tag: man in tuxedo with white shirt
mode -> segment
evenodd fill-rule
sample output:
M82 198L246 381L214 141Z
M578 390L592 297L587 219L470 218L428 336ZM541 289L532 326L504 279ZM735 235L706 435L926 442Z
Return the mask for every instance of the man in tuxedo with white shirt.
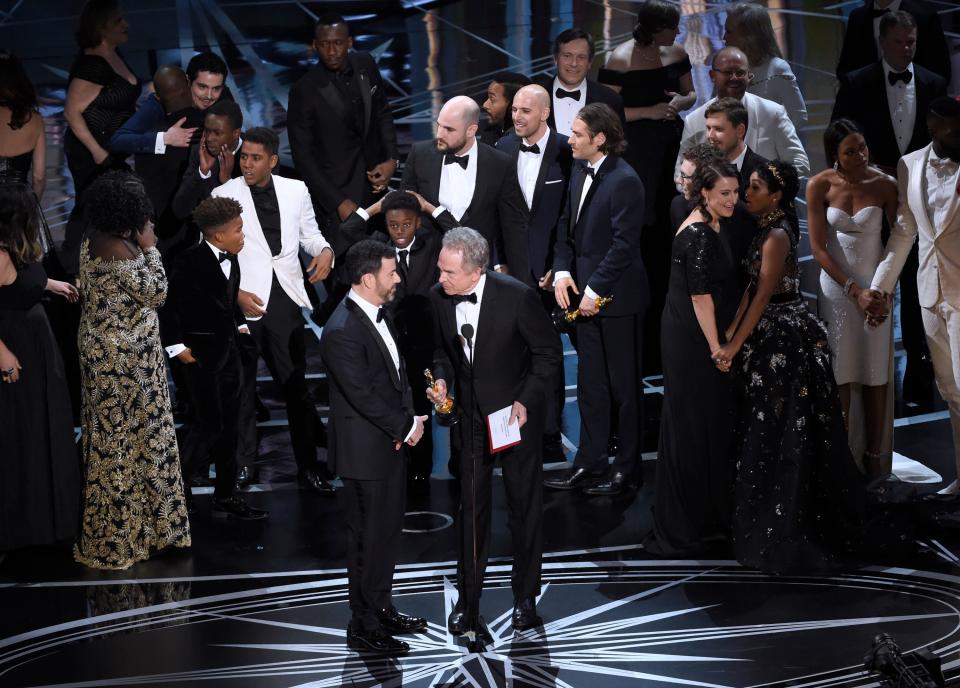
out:
M509 154L515 161L519 184L530 214L528 225L528 254L530 270L527 276L513 275L537 289L546 310L549 314L556 306L552 291L553 257L557 225L564 206L572 162L572 154L566 137L552 130L547 123L550 112L550 94L541 86L535 84L523 87L514 96L512 114L515 130L498 142L497 149ZM544 460L564 461L561 438L561 418L565 395L562 366L558 369L548 392L544 445Z
M416 446L423 436L426 415L414 415L412 396L396 334L385 306L393 300L400 277L393 247L367 238L357 243L346 254L346 275L353 286L329 318L321 340L321 352L330 377L330 461L345 483L341 495L347 518L347 557L349 600L352 616L347 631L347 645L352 649L391 655L407 654L409 646L392 635L426 630L427 620L401 613L393 606L391 589L404 516L406 463L402 445Z
M769 160L777 159L793 164L800 176L808 175L810 170L809 159L800 141L794 126L782 105L747 92L751 77L749 61L745 54L737 48L727 47L717 52L714 56L709 74L716 88L716 96L686 115L679 151L686 150L693 145L706 140L706 128L705 113L707 108L720 98L731 97L741 101L748 112L749 126L745 135L745 143L755 153ZM675 165L675 177L679 175L682 157L679 153Z
M960 102L946 95L931 102L926 120L932 140L930 144L901 158L898 165L899 205L897 219L885 248L885 256L875 272L870 289L890 295L913 243L919 238L919 269L917 273L917 285L923 323L938 388L949 409L957 474L960 476ZM960 477L942 492L949 494L960 493Z
M447 231L458 226L472 226L478 228L491 246L491 265L503 271L522 276L528 273L527 242L527 209L516 180L516 169L509 156L477 140L480 110L474 99L464 96L456 96L445 103L437 116L437 134L435 140L415 143L407 156L401 184L403 190L415 192L423 198L429 224L441 231Z
M534 291L515 279L487 269L490 248L478 231L463 227L446 232L438 262L441 277L430 293L436 319L435 388L426 391L434 405L442 402L452 389L459 421L451 430L460 436L460 496L457 583L459 598L448 620L448 629L453 635L474 634L473 641L491 642L480 614L480 599L488 556L491 521L491 495L495 455L500 456L508 508L514 560L511 581L514 603L512 626L520 631L542 624L536 612L536 598L539 594L543 540L542 469L541 447L545 389L562 357L559 340ZM519 425L520 442L492 454L488 415L507 410L510 425Z
M590 103L599 102L607 104L616 112L622 124L625 120L622 99L618 93L588 77L595 54L595 46L592 34L576 27L564 31L557 35L552 48L557 73L552 77L548 76L535 80L551 94L551 113L548 122L551 129L565 136L570 136L572 122L581 108Z
M892 176L896 176L898 162L903 155L923 148L931 142L925 115L934 99L946 94L947 85L943 78L914 62L917 46L917 27L914 18L905 11L885 13L879 21L881 60L842 76L831 120L848 118L860 125L873 163ZM900 309L902 340L908 357L903 387L904 396L909 399L926 399L930 396L933 373L927 350L917 290L918 251L914 245L901 274L901 290Z
M252 128L244 134L239 160L242 176L214 189L212 196L234 198L241 204L246 240L239 257L241 280L238 300L260 352L285 398L289 427L301 487L330 495L334 489L323 480L323 473L317 461L315 442L320 421L307 398L304 323L300 309L310 307L299 257L301 247L313 258L307 269L310 284L316 283L329 274L334 258L330 245L318 229L311 198L304 182L273 175L272 171L278 163L279 140L275 132L266 128ZM240 422L242 432L250 432L255 426L256 358L246 370Z

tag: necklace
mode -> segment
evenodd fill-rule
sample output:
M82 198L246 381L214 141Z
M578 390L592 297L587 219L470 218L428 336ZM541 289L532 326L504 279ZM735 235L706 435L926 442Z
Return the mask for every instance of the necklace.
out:
M658 61L660 57L660 53L659 49L656 45L640 47L642 46L635 45L634 49L641 59L651 63ZM649 47L653 47L654 51L653 56L649 57L641 51Z
M784 210L778 208L775 210L763 215L758 219L758 223L762 229L765 229L785 216Z

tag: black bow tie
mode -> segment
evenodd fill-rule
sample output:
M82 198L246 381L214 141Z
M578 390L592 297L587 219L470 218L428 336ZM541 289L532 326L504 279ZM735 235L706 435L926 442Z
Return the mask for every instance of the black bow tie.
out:
M467 168L469 159L469 155L461 156L457 156L452 153L446 153L444 156L443 165L454 164L459 164L465 171Z
M230 259L230 255L229 253L224 251L220 251L218 257L218 261L221 263Z
M519 149L522 152L537 154L540 155L540 150L538 144L534 144L529 146L526 145L521 142Z
M455 305L464 302L477 303L477 297L476 293L469 293L471 294L459 295L451 295L450 298Z
M586 175L595 180L595 176L596 172L592 167L588 165L584 165L583 169Z
M881 17L886 14L890 12L889 8L885 9L872 9L871 14L873 18Z
M569 91L559 88L557 88L555 92L555 96L559 99L569 98L574 99L580 101L581 91L579 90Z
M376 322L379 323L384 320L384 310L381 306L377 311Z
M890 71L888 74L888 80L891 85L895 85L898 81L902 81L905 85L911 82L913 75L908 69L901 72Z

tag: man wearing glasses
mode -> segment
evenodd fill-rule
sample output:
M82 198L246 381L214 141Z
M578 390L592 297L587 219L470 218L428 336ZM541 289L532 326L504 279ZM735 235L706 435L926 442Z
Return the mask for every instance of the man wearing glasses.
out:
M708 107L720 98L730 97L741 101L747 110L749 123L744 142L755 153L770 160L777 159L789 162L795 166L800 176L809 175L809 160L798 137L794 126L782 105L757 96L746 91L752 77L747 56L739 49L728 47L722 49L715 54L709 74L715 86L717 96L688 114L685 121L680 150L684 151L693 145L706 140L707 132L705 113ZM675 176L679 176L683 155L678 155L675 167Z

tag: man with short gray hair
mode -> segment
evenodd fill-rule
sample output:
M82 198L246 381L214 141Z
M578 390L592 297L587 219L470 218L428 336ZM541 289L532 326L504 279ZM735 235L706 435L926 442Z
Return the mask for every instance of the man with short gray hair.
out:
M542 546L542 469L541 442L544 420L545 391L563 355L552 325L534 290L516 280L488 269L489 251L487 241L475 230L461 226L446 233L438 262L440 278L430 295L436 318L435 386L426 392L432 403L441 404L451 389L458 421L450 430L459 436L461 496L457 580L459 599L447 625L453 635L474 634L475 642L491 642L478 609L488 555L494 453L501 453L504 485L510 516L514 561L511 581L514 599L513 626L520 631L541 624L534 604L540 589ZM520 425L520 442L493 451L489 415L509 409L509 425Z

